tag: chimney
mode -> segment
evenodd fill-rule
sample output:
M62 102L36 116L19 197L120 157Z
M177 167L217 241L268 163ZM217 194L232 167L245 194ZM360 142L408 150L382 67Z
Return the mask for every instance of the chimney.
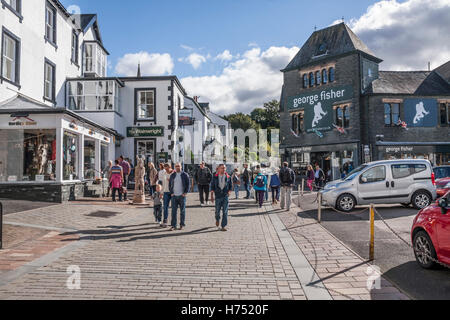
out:
M138 65L137 77L140 78L141 78L141 73L140 62Z
M198 96L194 96L193 98L195 102L198 102L198 98L200 98Z

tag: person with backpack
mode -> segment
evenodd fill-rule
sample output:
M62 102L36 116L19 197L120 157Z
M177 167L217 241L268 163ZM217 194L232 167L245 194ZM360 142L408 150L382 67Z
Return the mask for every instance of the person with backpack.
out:
M119 160L115 160L115 165L111 167L110 174L110 183L112 190L112 201L116 203L116 190L118 193L119 197L119 201L122 202L122 188L124 180L123 168L119 165Z
M237 170L239 169L235 168L233 173L232 176L232 181L235 194L236 198L236 200L239 199L239 193L241 184L239 171Z
M259 171L253 183L254 187L253 187L255 191L257 200L260 208L262 208L263 202L264 204L265 195L267 188L267 177L260 171Z
M277 204L280 198L280 189L281 183L278 170L277 170L270 176L270 180L269 184L272 194L272 205Z
M204 161L202 161L196 173L195 180L197 181L200 198L200 206L209 205L209 193L210 185L213 176L210 169L207 167Z
M286 207L287 211L289 211L291 206L292 199L291 198L292 194L292 190L295 183L295 174L293 170L289 168L289 164L287 162L283 162L283 167L280 171L281 193L281 209L285 209Z

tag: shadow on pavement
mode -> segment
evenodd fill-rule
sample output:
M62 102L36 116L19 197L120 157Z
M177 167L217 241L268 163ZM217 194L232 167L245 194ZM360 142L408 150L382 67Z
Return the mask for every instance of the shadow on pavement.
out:
M191 235L209 233L215 232L219 232L216 228L208 227L207 228L203 228L191 231L186 232L172 231L170 233L160 234L154 234L159 232L154 232L150 235L135 237L130 239L124 240L120 240L117 242L130 242L140 240L154 239L167 238L179 236ZM165 229L160 232L168 232L168 229Z

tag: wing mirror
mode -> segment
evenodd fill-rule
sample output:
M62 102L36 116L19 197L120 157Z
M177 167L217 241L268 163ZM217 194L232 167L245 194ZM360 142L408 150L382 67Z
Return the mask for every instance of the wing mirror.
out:
M441 210L442 214L446 214L447 213L447 209L449 205L448 200L445 198L441 198L438 203L440 208L441 208Z

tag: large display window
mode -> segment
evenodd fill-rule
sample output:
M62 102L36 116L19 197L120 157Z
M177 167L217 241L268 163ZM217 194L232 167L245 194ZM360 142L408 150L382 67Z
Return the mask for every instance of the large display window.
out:
M0 182L13 182L34 181L39 182L56 180L56 132L54 129L44 130L25 130L19 129L11 130L7 129L5 130L0 130Z
M65 131L63 141L63 180L75 180L79 179L78 174L78 143L79 137L76 135Z
M94 180L95 178L96 173L95 166L95 141L93 140L85 139L84 144L84 178L88 180Z

